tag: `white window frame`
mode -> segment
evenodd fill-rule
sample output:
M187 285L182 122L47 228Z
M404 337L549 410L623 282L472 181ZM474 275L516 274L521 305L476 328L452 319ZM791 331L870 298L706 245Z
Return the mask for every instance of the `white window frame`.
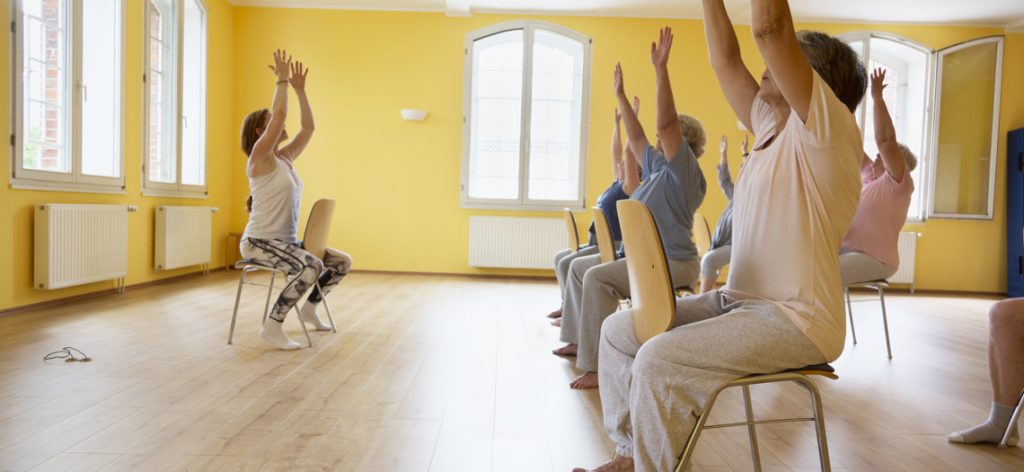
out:
M187 185L182 183L182 133L184 116L182 102L185 1L195 2L201 10L203 15L202 40L201 40L203 72L203 86L200 100L204 127L208 84L208 46L209 10L203 0L172 0L174 4L174 19L173 58L175 65L173 72L175 84L174 93L170 103L174 105L174 113L166 115L173 117L174 134L164 139L175 139L175 183L150 181L148 169L149 161L150 115L149 72L151 68L149 49L149 43L151 36L150 14L153 3L149 0L144 0L143 15L143 97L142 110L143 124L142 157L142 192L143 196L190 198L206 199L208 195L208 160L204 157L204 185ZM202 133L205 148L205 129Z
M67 79L64 91L65 107L66 150L71 165L68 173L49 172L24 168L24 82L20 78L24 76L23 59L24 39L22 35L26 28L22 21L21 0L13 0L11 4L11 63L13 95L10 142L11 150L11 187L16 189L125 194L125 95L124 91L125 77L124 52L126 47L125 4L123 0L118 0L120 33L119 70L121 84L119 97L118 130L119 177L108 177L82 174L81 124L83 119L81 101L84 92L82 84L82 5L88 0L62 0L67 7L66 50Z
M480 209L547 211L559 211L567 207L579 210L586 210L586 183L587 147L589 131L589 104L592 60L591 51L592 39L576 31L551 23L539 21L512 21L490 26L468 33L465 38L464 56L462 165L461 174L460 197L462 208ZM527 191L529 187L531 111L532 102L533 38L536 30L545 30L581 42L583 49L580 145L578 185L578 199L569 201L531 200ZM515 30L522 30L524 35L521 127L520 131L519 200L472 198L469 194L472 110L473 50L475 41L497 34Z

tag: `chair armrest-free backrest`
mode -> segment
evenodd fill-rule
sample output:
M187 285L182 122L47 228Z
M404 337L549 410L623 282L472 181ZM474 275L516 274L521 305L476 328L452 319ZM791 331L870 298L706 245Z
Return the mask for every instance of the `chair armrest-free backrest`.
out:
M625 258L629 276L635 334L638 342L642 344L653 337L667 330L675 314L675 298L662 241L652 214L645 204L635 200L622 200L617 203L619 220L623 235L623 244L629 248Z
M331 199L320 199L314 204L309 216L303 237L303 245L305 250L315 256L321 259L325 256L326 249L335 206L335 200Z
M594 223L601 263L611 262L616 260L616 256L613 238L607 218L603 210L598 207L593 207Z
M712 245L710 228L705 217L698 213L699 214L694 214L693 231L694 242L698 252L698 259L702 258L706 253L710 251Z
M580 245L579 235L575 220L573 213L569 208L565 208L564 212L568 238L569 249L572 254L578 252Z

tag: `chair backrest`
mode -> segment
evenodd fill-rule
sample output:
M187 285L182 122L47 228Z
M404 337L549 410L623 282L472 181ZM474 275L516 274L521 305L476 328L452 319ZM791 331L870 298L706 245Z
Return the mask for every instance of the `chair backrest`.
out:
M633 319L636 338L641 344L653 337L667 330L675 314L675 298L662 241L650 210L641 202L634 200L622 200L617 203L619 220L623 234L623 243L628 249L626 259L631 295Z
M306 251L321 259L324 257L336 202L332 199L320 199L314 203L308 219L303 238L303 245Z
M570 252L574 253L578 252L580 245L578 230L573 213L569 208L565 208L564 212L568 238L569 248Z
M693 231L692 229L695 244L698 252L698 258L702 258L706 253L710 251L712 243L712 235L706 218L702 215L698 213L694 214Z
M600 207L593 207L593 217L601 263L611 262L616 260L616 255L614 245L614 241L606 215Z

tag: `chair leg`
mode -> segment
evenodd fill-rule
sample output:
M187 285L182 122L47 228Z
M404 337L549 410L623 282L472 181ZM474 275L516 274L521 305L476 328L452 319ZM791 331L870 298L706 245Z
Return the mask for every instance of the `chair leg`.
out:
M260 323L264 323L268 319L269 313L269 308L277 273L275 272L271 272L271 280L269 284L263 317Z
M307 340L307 346L312 349L312 341L305 322L302 321L301 317L301 313L298 307L297 302L294 308L297 315L296 318L299 322L302 328L304 333Z
M752 460L755 472L759 472L762 470L759 452L759 448L756 433L756 426L752 409L752 405L750 397L750 389L748 385L743 385L742 390L746 415L748 434L750 443Z
M1024 408L1024 391L1022 391L1019 399L1008 424L1005 432L998 446L1001 448L1007 447L1012 432L1020 417Z
M227 342L228 345L232 345L233 341L233 334L236 324L237 317L240 301L240 297L245 280L247 272L243 270L239 280L233 312L229 330L229 334Z
M332 333L337 333L335 322L333 318L329 304L323 291L320 286L318 279L315 283L315 287L321 295L322 300L331 326Z
M805 377L794 381L806 389L811 396L817 440L818 444L820 465L823 472L829 472L831 471L824 416L823 407L820 393L815 382Z
M886 306L884 296L884 288L880 286L876 286L877 291L878 289L881 304L885 337L888 357L888 359L892 360L892 354L891 349L889 332L887 320Z
M698 420L686 443L674 472L682 472L685 466L689 461L693 454L702 431L710 415L710 413L718 396L722 389L719 389L710 396L705 406L704 411L698 418Z
M844 288L845 295L850 326L854 345L857 345L857 340L852 311L852 305L849 292L849 288Z

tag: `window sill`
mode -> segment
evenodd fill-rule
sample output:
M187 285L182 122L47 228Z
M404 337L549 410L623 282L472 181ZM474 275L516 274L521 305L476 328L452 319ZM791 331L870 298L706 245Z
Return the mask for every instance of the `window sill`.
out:
M158 189L143 189L141 194L145 197L179 198L190 199L196 199L203 200L208 199L208 192L183 191Z
M54 182L24 179L11 178L10 188L17 190L28 190L62 192L88 193L105 194L118 194L122 195L126 194L124 185L112 185L90 184L63 182Z
M510 204L492 203L470 202L461 202L461 208L475 210L495 210L518 211L560 212L567 208L574 211L586 211L588 208L584 205L580 205L574 202L561 204Z

